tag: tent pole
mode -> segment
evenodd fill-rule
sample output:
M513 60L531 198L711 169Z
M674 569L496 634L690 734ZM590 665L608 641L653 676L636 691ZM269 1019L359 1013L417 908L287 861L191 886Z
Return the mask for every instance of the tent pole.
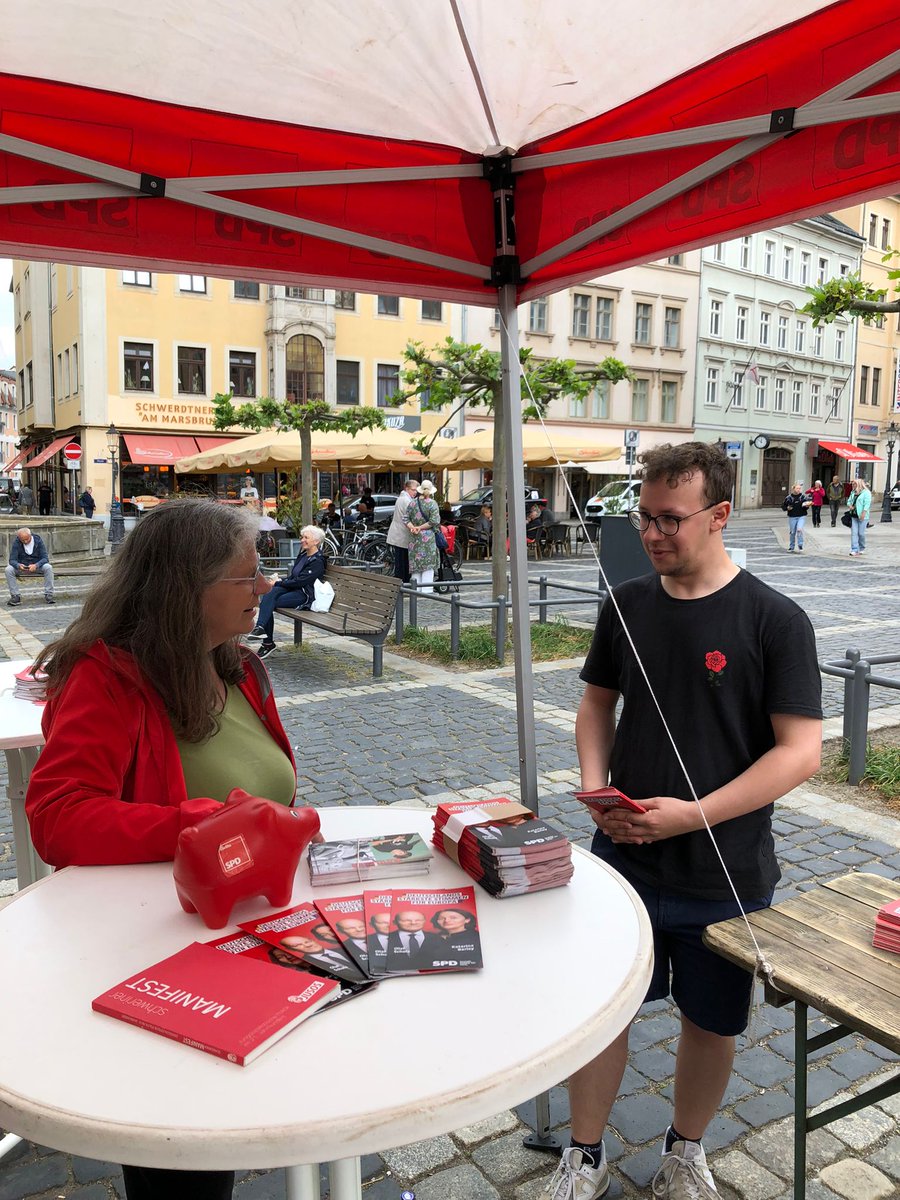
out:
M530 632L530 618L525 529L524 472L521 411L521 369L519 357L516 286L506 283L498 289L501 329L502 386L501 410L507 465L507 507L509 524L511 589L517 725L521 802L537 814L538 800L534 726L534 703Z

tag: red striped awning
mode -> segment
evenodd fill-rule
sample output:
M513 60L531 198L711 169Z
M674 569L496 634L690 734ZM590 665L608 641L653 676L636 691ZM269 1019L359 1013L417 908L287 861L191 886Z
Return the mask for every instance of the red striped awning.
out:
M64 446L71 440L71 435L67 434L55 439L26 464L27 469L33 469L41 466L46 462Z
M838 456L850 461L861 462L872 462L883 461L880 457L849 443L825 441L820 440L818 444L820 448L831 451Z
M198 451L202 453L207 450L214 449L218 447L229 443L235 440L234 436L195 436L193 440L196 442Z
M195 438L186 435L146 434L135 434L123 433L131 462L137 465L173 465L177 459L197 453Z
M34 445L29 445L15 455L8 463L4 464L0 468L5 474L17 467L25 465L25 461L29 455L33 453L35 449Z

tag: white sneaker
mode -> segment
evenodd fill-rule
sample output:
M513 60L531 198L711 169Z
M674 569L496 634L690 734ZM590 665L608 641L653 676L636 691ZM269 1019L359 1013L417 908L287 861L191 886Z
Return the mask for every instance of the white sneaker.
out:
M561 1161L557 1170L544 1193L550 1200L596 1200L606 1192L610 1181L604 1148L600 1166L595 1168L587 1165L583 1151L576 1147L569 1147L563 1151Z
M660 1200L716 1200L718 1194L712 1177L708 1169L703 1148L699 1143L687 1141L675 1141L670 1152L663 1152L663 1161L652 1182L652 1195Z

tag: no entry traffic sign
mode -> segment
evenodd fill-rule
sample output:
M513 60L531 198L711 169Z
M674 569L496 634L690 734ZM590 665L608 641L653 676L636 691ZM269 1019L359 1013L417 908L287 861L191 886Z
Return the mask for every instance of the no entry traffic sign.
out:
M79 443L72 441L65 445L62 452L67 464L70 469L75 469L80 465L82 449Z

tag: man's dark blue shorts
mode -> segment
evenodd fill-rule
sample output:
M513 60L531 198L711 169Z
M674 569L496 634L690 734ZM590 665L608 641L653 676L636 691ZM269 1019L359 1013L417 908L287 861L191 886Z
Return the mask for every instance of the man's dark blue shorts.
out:
M699 899L648 885L633 875L606 836L597 829L591 851L622 875L642 899L648 912L654 939L654 967L645 1002L672 997L682 1014L701 1029L723 1036L736 1036L747 1027L751 999L752 975L703 946L702 935L706 926L739 915L737 902ZM744 910L749 913L766 907L772 902L770 897L743 901Z

